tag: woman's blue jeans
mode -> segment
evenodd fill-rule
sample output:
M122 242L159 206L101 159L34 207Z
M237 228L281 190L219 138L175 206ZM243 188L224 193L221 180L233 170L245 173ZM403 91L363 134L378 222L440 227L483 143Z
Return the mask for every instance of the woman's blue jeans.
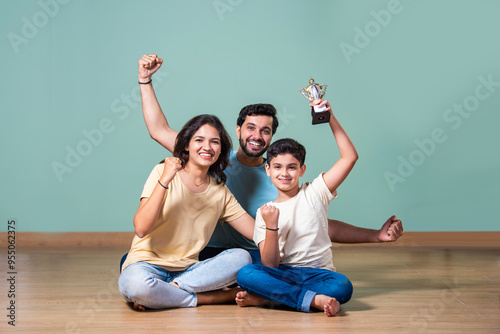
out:
M195 307L197 303L196 293L217 290L234 284L239 270L252 262L251 257L247 251L242 249L229 249L212 258L194 264L183 271L169 271L145 262L137 262L126 267L122 272L118 281L119 290L126 300L153 309L157 309L181 307ZM175 282L179 287L174 286L169 282Z
M275 303L282 304L304 312L310 312L310 306L313 299L316 294L321 294L333 297L341 304L345 303L350 300L353 290L353 286L347 277L339 273L323 269L304 267L293 267L281 265L277 268L272 268L257 264L253 264L243 267L239 272L237 278L237 282L240 287L250 293Z

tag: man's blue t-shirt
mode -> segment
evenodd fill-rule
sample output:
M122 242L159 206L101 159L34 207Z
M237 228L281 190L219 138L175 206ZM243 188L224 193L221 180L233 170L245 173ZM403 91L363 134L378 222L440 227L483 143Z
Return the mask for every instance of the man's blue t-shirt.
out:
M225 171L227 177L226 184L228 188L233 194L242 207L254 218L258 209L266 203L275 200L278 196L278 191L271 181L270 177L266 176L265 163L260 166L254 167L249 167L244 165L239 162L236 156L236 151L232 151L229 158L230 164ZM228 224L223 224L219 221L207 246L213 247L230 248L240 247L247 249L255 249L257 248L254 242L248 239L243 236Z

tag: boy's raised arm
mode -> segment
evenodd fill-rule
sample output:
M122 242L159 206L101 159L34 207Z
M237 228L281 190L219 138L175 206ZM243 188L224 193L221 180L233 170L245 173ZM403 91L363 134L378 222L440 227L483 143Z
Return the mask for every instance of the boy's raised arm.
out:
M337 161L323 176L324 181L331 192L333 192L344 180L350 172L358 158L357 152L352 142L334 115L328 101L319 99L315 99L310 105L314 105L327 106L326 111L330 111L331 115L329 123L337 143L341 156Z
M140 84L140 88L142 104L142 109L145 122L151 137L164 147L171 152L173 152L176 139L178 132L170 128L169 124L165 117L157 100L152 83L147 84ZM153 53L148 55L144 55L139 61L138 75L139 83L150 83L152 75L161 67L163 60Z

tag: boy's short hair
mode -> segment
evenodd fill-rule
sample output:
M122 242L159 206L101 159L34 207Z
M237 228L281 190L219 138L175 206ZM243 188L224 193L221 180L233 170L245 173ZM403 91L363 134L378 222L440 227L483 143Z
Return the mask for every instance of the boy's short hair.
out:
M248 105L242 108L239 114L237 121L237 125L241 127L246 119L247 116L257 116L261 115L273 117L272 132L273 136L276 132L277 128L279 124L276 114L277 112L274 106L270 104L265 104L259 103L261 104L256 104Z
M306 152L305 147L295 140L288 138L284 139L280 139L271 144L267 150L267 164L270 165L272 159L279 155L285 154L289 153L290 154L299 161L301 167L305 161Z

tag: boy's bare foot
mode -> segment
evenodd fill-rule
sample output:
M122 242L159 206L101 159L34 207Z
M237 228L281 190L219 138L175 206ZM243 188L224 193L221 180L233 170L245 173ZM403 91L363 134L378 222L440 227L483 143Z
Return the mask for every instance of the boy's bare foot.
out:
M324 311L325 315L332 317L336 315L340 310L340 304L335 298L324 295L316 295L313 300L311 304L311 306L320 310Z
M268 302L267 300L257 296L251 294L246 291L241 291L237 293L235 300L238 305L243 307L248 306L261 306L267 304Z
M134 303L133 306L134 309L140 311L144 311L147 309L144 306L136 303Z
M324 312L328 317L335 316L340 310L340 303L334 298L329 298L327 301L327 302L324 307Z

